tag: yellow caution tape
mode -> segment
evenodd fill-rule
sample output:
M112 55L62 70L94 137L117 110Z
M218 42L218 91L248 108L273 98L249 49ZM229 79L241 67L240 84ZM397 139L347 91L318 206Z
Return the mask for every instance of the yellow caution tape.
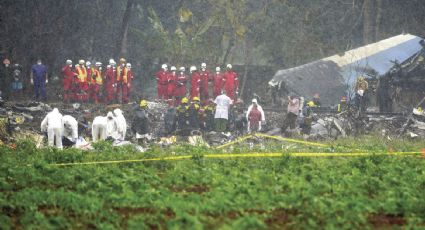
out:
M361 152L351 153L310 153L306 152L294 153L281 153L250 153L228 154L206 154L201 157L215 159L237 158L274 157L290 156L291 157L348 157L371 156L405 156L418 155L422 152L402 152L380 153ZM173 161L186 159L190 159L194 156L190 155L185 155L181 156L173 156L157 158L136 159L124 160L102 161L84 162L66 163L62 163L50 164L50 166L65 166L88 165L107 164L130 163L148 162L155 161Z
M287 142L291 142L300 144L313 146L320 147L329 147L329 145L313 142L299 140L295 139L285 138L277 136L272 136L260 133L256 133L255 135L261 137L262 137L279 140Z
M251 134L237 139L235 140L219 146L215 147L217 149L225 148L225 147L236 144L246 140L247 139L255 137L261 137L278 140L286 142L290 142L300 144L312 146L321 147L330 147L329 145L313 142L299 140L295 139L285 138L277 136L273 136L260 133L256 133L252 135Z

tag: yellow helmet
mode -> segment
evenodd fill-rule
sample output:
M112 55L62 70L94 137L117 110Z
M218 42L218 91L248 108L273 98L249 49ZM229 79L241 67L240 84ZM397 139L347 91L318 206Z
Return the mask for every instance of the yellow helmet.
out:
M364 79L364 77L363 76L359 76L358 79L359 81L363 81Z
M140 107L145 108L143 107L147 107L148 104L146 100L141 100L140 103Z
M312 101L310 101L306 104L310 107L314 107L315 105L316 104Z
M183 99L182 97L181 103L188 103L188 98L184 97Z
M200 98L198 97L193 97L192 101L200 102Z
M126 61L126 59L122 58L120 58L120 63L125 63Z

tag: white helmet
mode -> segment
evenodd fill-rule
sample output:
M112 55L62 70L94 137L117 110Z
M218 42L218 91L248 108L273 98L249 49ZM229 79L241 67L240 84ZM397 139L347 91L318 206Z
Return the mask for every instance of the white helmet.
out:
M72 61L68 59L67 61L66 59L66 64L68 65L72 65Z
M116 64L114 60L115 59L109 59L109 64L111 65Z
M216 71L218 72L222 70L221 69L220 67L216 67Z
M176 71L177 70L175 66L171 66L170 70L172 71Z
M190 68L190 72L196 71L196 66L191 66Z
M201 66L201 68L206 68L206 63L202 63Z
M91 62L89 61L87 61L86 64L86 66L91 66Z
M180 70L182 72L186 71L185 70L185 67L180 67L179 71Z
M225 66L229 69L232 69L232 65L231 64L227 64L227 66Z
M82 58L80 61L79 59L79 64L82 65L84 65L85 62Z
M166 65L168 64L162 64L161 68L165 70L166 70L168 66Z
M99 67L103 65L102 64L101 62L97 62L96 61L95 66Z
M127 68L131 68L131 63L127 63L126 66Z

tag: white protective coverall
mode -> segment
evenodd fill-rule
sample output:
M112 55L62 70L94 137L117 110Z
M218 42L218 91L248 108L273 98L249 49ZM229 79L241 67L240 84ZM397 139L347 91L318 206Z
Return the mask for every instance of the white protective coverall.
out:
M116 109L112 112L114 112L114 115L117 122L118 132L118 140L125 140L126 133L127 129L127 125L125 117L123 115L121 110L120 109Z
M216 105L216 110L214 118L222 118L228 120L229 110L229 108L232 103L232 102L231 98L224 94L217 96L214 102Z
M118 139L118 125L116 119L113 114L112 112L108 112L107 117L106 115L107 120L106 133L107 138L110 137L111 137L116 140Z
M50 146L54 146L55 141L56 143L56 147L61 149L63 148L62 143L62 133L63 129L62 120L62 114L57 110L59 109L55 108L50 112L49 112L43 120L41 124L41 129L42 133L47 131L48 137L48 145Z
M248 133L250 131L249 129L250 125L249 118L248 120L249 113L250 113L252 109L254 104L258 105L257 106L257 109L260 111L261 115L261 121L259 125L259 129L260 131L262 127L261 126L264 121L265 123L265 115L263 110L261 106L258 104L257 99L254 99L253 98L252 103L248 108L248 110L246 114L246 119L248 122L248 126L247 124L248 129Z
M92 125L92 138L93 142L95 142L99 140L105 140L107 137L107 132L108 118L103 116L98 116L94 118Z
M78 137L78 124L77 120L73 117L69 115L66 115L62 117L63 131L63 132L62 136L67 138L73 142L77 142L76 141Z

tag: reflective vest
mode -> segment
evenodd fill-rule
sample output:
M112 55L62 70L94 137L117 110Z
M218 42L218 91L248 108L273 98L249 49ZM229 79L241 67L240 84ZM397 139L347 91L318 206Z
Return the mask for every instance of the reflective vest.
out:
M120 66L117 69L117 81L123 81L124 83L128 83L128 70L125 66L124 68Z
M83 65L82 69L80 65L76 67L76 71L78 75L78 78L79 82L87 82L87 71L85 67Z
M96 69L95 68L94 73L96 77L95 76L95 81L92 83L96 83L97 85L101 85L103 84L103 80L101 74L102 73L98 70Z

